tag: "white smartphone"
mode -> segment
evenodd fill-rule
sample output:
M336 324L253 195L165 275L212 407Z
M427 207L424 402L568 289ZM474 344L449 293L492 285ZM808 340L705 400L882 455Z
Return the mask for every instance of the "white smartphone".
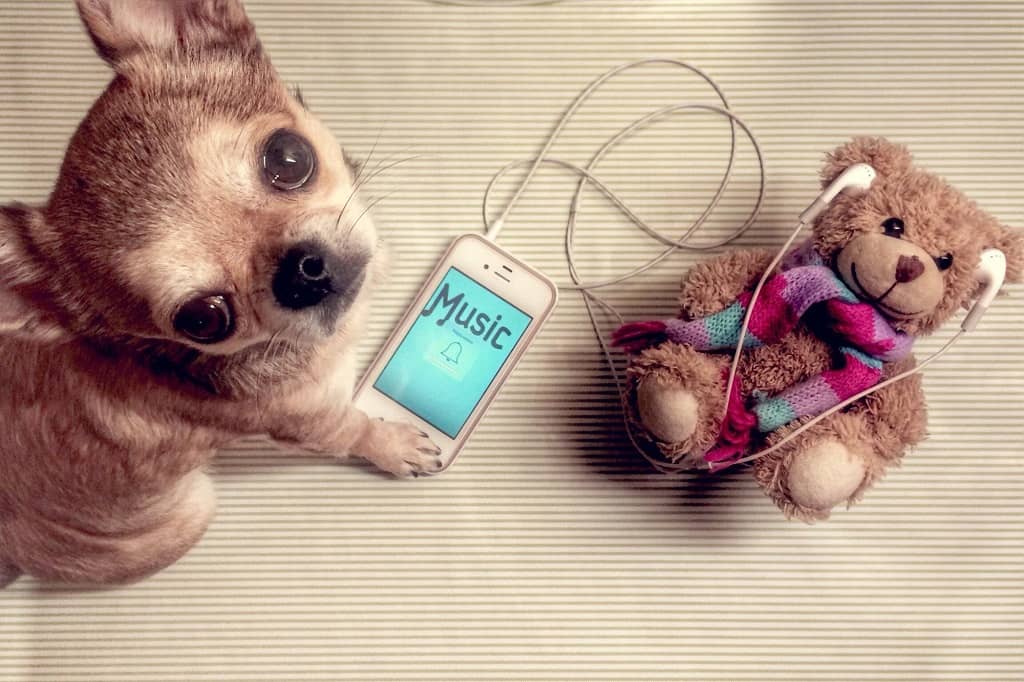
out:
M355 405L371 416L411 423L425 431L441 449L445 470L452 464L498 392L553 311L557 301L557 287L548 278L483 237L468 233L454 240L356 388Z

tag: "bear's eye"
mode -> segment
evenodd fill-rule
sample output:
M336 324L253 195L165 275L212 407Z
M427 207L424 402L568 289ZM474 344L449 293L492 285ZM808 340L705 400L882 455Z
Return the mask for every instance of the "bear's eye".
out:
M882 223L885 233L888 236L899 238L904 234L904 224L902 220L896 217L890 217Z
M942 255L935 258L934 260L939 270L942 271L946 270L951 267L954 259L952 253L946 253Z

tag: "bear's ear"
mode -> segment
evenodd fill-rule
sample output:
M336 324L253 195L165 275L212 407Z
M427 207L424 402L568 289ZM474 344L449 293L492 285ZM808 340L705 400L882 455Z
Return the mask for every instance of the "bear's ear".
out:
M822 187L826 187L848 167L857 163L866 163L872 166L880 178L904 172L913 166L913 158L908 148L879 137L858 137L826 154L825 165L821 171Z
M996 241L992 246L1002 251L1006 257L1007 265L1006 281L1012 283L1021 283L1024 279L1024 233L999 224L997 228Z

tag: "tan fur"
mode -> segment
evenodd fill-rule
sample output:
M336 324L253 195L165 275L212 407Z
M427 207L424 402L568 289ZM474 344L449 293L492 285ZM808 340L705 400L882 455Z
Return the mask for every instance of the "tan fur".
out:
M970 302L979 289L973 275L983 248L998 247L1008 256L1008 281L1020 281L1024 270L1024 237L1005 227L940 178L914 166L908 149L879 138L858 138L828 154L822 176L824 186L850 165L861 161L873 165L879 176L864 196L840 196L814 224L813 246L859 296L876 297L897 280L895 273L900 256L917 256L925 267L916 279L895 285L885 301L914 315L880 308L894 326L917 336L932 333ZM907 449L925 437L926 408L919 374L874 393L805 432L753 466L755 479L787 516L812 521L827 518L831 509L802 505L790 494L788 474L804 453L812 453L816 463L800 460L801 485L812 479L842 489L847 502L852 505L893 465L898 465ZM643 352L631 361L625 406L637 440L651 451L671 461L696 465L717 436L722 409L726 354L699 353L686 346L668 343ZM830 367L832 360L830 347L802 325L778 343L745 353L738 369L745 390L774 394ZM754 285L772 255L762 251L733 251L695 266L683 280L680 299L682 317L689 319L703 317L726 308L743 290ZM702 409L700 425L684 443L661 443L647 435L637 409L637 386L651 381L668 391L689 390ZM845 457L858 458L865 475L851 495L844 477L856 468ZM906 227L902 239L883 235L882 222L898 216ZM799 420L767 436L761 446L776 444L807 420ZM913 366L913 359L885 366L885 376L893 376ZM952 266L941 272L933 259L946 253L954 255ZM831 491L823 489L806 498L832 499ZM857 286L851 276L853 262L864 287ZM831 456L838 467L833 473L827 469Z
M323 125L290 95L263 52L239 1L229 0L78 0L79 10L99 53L111 63L116 75L72 138L54 191L45 207L0 206L0 355L17 360L0 364L0 420L0 587L23 571L44 579L80 583L112 583L138 579L171 564L197 542L214 515L215 494L204 469L215 451L240 436L260 433L340 458L355 454L398 476L438 470L438 451L425 435L409 426L372 421L350 405L355 376L353 347L369 311L368 288L380 273L378 239L340 147ZM270 281L280 253L296 241L314 237L340 257L367 261L366 282L334 318L321 311L289 310L274 303ZM292 129L310 141L318 158L317 174L307 187L288 194L272 189L261 175L259 160L265 139L278 128ZM201 346L177 333L171 321L181 303L202 292L223 292L232 297L236 320L235 334L221 343Z
M724 397L720 392L725 361L723 357L702 354L688 347L670 343L666 343L656 347L647 349L634 358L627 373L627 390L624 395L624 407L633 432L638 436L639 444L673 462L692 464L691 454L701 452L713 444L718 432L718 426L724 403ZM663 443L650 436L643 425L637 403L637 388L641 381L666 386L683 386L698 396L699 412L696 429L688 439L677 443Z
M772 260L773 254L766 250L747 251L735 250L716 258L705 261L696 265L683 277L679 299L681 314L685 319L695 319L705 317L725 309L746 289L755 285L764 270Z

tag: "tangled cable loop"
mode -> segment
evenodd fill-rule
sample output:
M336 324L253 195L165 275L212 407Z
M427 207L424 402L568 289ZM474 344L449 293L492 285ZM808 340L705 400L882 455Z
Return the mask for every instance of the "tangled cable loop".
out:
M707 251L730 243L745 233L757 219L765 198L765 166L761 147L750 129L730 108L726 97L716 82L700 69L684 61L666 58L650 58L623 64L604 73L589 84L563 112L539 153L534 158L510 163L495 173L485 191L482 206L483 220L487 237L495 240L541 167L547 165L568 170L580 176L571 202L564 234L564 248L572 285L568 287L581 293L591 325L615 382L619 395L623 396L623 383L597 319L594 306L599 306L621 322L622 317L613 306L596 294L596 290L627 281L650 270L679 250ZM707 112L726 118L730 127L729 157L718 187L700 215L674 239L658 231L645 221L595 175L596 169L607 154L637 132L662 120L683 112ZM598 149L586 164L582 166L550 156L551 150L578 110L606 83L624 72L650 65L667 65L682 69L699 77L712 88L720 104L686 102L663 107L632 122L610 138ZM576 230L584 189L589 185L598 190L634 225L665 248L655 256L622 273L587 283L581 278L576 261ZM697 245L688 242L716 210L730 182L736 157L737 127L741 130L753 147L759 168L758 190L754 205L745 221L723 239ZM523 167L529 168L499 216L492 220L491 201L494 190L510 172ZM657 469L665 473L680 473L690 468L654 458L637 443L628 419L624 413L626 431L635 448Z

